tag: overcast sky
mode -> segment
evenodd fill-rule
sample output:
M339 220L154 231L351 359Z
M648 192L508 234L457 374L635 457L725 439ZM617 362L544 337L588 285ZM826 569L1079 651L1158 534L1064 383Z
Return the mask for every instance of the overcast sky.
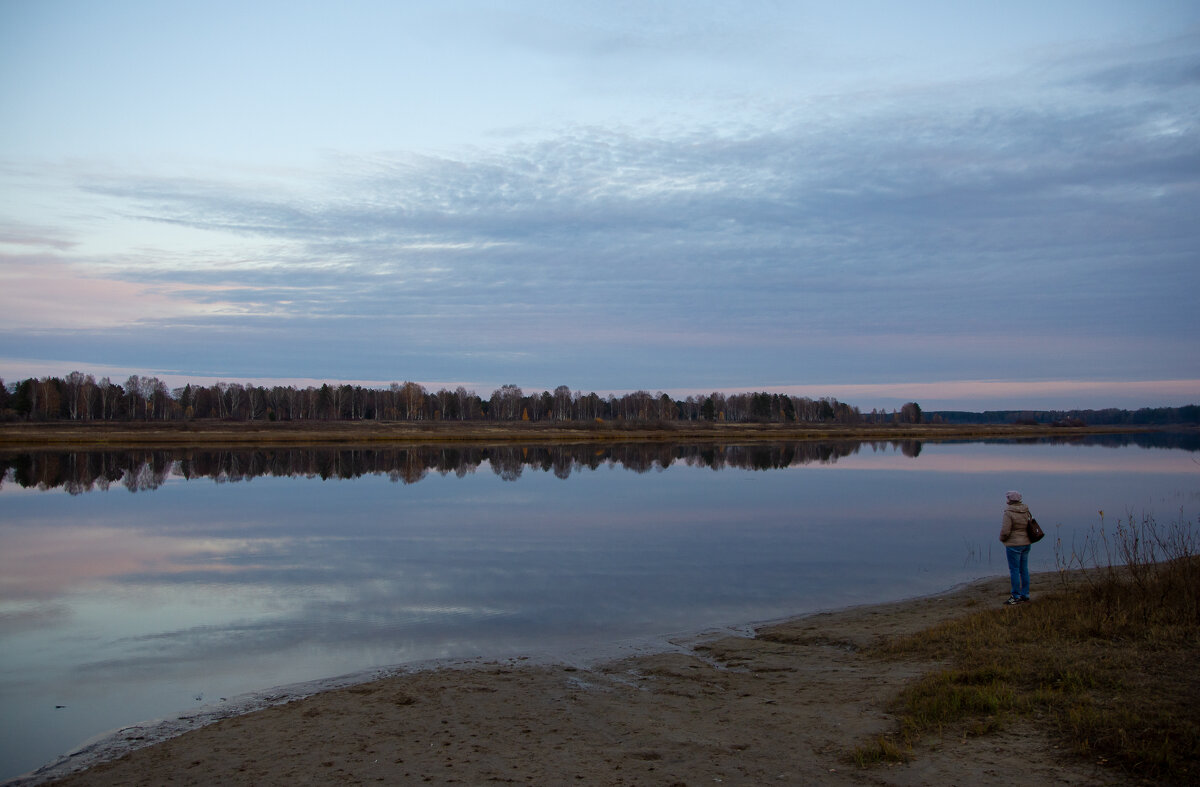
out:
M8 381L44 373L153 374L167 379L417 381L431 388L463 384L485 396L505 382L530 390L779 391L840 398L868 409L914 399L927 408L1162 406L1200 401L1200 3L1180 2L473 2L76 2L0 0L0 375Z

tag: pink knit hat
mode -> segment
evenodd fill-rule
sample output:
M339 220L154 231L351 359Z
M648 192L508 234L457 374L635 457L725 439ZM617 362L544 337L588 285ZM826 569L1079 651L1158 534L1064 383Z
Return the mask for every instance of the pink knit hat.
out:
M1006 493L1007 503L1017 503L1022 502L1022 496L1020 492L1016 491L1009 491Z

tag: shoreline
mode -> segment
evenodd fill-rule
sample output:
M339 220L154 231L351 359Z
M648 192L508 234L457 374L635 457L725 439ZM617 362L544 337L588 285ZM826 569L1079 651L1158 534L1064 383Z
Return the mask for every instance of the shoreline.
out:
M1104 784L1112 776L1086 763L1067 764L1040 732L1025 730L924 747L909 765L857 769L845 759L850 748L891 730L886 704L902 685L934 665L880 660L865 652L888 638L919 631L946 620L998 605L1007 594L1007 577L993 576L923 597L809 613L788 619L654 638L617 657L621 642L590 659L569 660L561 654L404 665L259 692L240 699L241 705L123 728L93 741L65 758L7 783L76 785L177 783L278 784L356 780L463 782L689 783L787 781L844 784L916 784L934 781L1012 783L1014 758L1028 780L1056 779L1059 783ZM1035 594L1043 595L1059 587L1059 572L1035 574ZM988 763L1003 764L1004 780L987 776Z
M328 445L405 445L451 443L498 444L519 443L666 442L888 441L920 441L976 439L1068 438L1110 434L1133 434L1169 431L1196 431L1194 426L1182 425L1170 428L1131 426L1056 427L1049 425L978 425L912 424L866 425L692 422L640 423L617 422L589 423L405 422L266 422L188 421L166 422L88 422L0 423L0 450L31 450L76 447L88 449L199 447L248 447Z

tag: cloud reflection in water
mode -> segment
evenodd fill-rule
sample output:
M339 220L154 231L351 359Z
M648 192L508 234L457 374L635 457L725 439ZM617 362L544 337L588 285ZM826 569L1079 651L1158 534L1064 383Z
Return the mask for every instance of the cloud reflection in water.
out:
M1004 573L996 535L1003 489L1020 487L1043 522L1085 528L1096 511L1170 499L1196 484L1176 466L1195 467L1187 450L1157 451L1149 473L1144 448L1053 445L927 444L919 452L892 445L796 449L776 445L737 451L709 447L683 456L667 446L627 464L606 459L584 466L572 455L522 451L520 480L504 481L505 473L424 472L419 483L394 483L379 454L325 455L350 477L271 474L279 457L237 457L237 466L265 468L240 483L213 483L193 453L187 482L175 456L151 457L161 476L152 491L24 494L12 471L0 494L0 576L5 592L0 608L0 694L6 706L4 776L32 766L102 729L188 708L197 696L216 698L287 683L424 659L600 648L616 641L767 619L818 609L932 592L980 575ZM11 464L52 490L47 468L130 466L129 457L89 457ZM203 459L228 481L232 457ZM44 707L67 703L75 714L45 717ZM1050 568L1050 550L1038 550L1035 567ZM504 458L486 457L474 466L486 470Z

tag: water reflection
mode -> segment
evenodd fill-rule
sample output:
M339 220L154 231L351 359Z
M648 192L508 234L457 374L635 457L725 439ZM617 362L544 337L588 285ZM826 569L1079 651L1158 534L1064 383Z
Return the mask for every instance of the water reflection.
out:
M595 470L603 466L618 466L640 473L668 468L677 462L717 470L724 468L764 470L814 463L828 463L861 451L893 448L910 457L920 454L920 441L874 443L846 442L790 442L744 445L638 443L610 444L465 446L455 445L430 445L395 447L280 447L274 448L46 451L0 457L0 475L25 488L52 489L61 487L73 495L122 485L131 492L157 489L172 474L186 479L209 478L219 482L236 482L263 476L350 479L370 475L386 475L392 482L416 483L430 474L465 476L486 463L502 480L515 481L527 469L549 473L564 480L580 470Z
M1171 437L1138 435L1086 442L659 444L38 452L0 457L6 480L0 498L0 780L41 764L98 732L269 687L424 659L603 649L609 643L923 594L1006 569L996 536L1005 489L1019 488L1053 536L1092 525L1098 508L1118 512L1129 506L1193 520L1200 501L1195 439L1173 446ZM156 491L151 494L79 494L105 488ZM1033 567L1053 568L1052 550L1039 549Z
M346 479L378 474L409 485L420 481L430 473L463 477L486 463L502 480L515 481L526 469L550 473L563 480L575 472L616 465L639 473L665 469L677 463L719 470L725 468L757 470L777 469L817 463L827 464L865 452L897 451L907 457L919 457L925 442L917 440L898 441L781 442L748 444L648 443L471 446L455 445L428 445L397 447L281 447L273 448L45 451L0 455L0 479L27 488L62 489L74 495L119 485L132 492L154 490L173 475L188 479L209 478L219 482L237 482L264 476ZM1200 434L1145 434L1034 438L1010 442L1021 444L1153 447L1200 451Z

